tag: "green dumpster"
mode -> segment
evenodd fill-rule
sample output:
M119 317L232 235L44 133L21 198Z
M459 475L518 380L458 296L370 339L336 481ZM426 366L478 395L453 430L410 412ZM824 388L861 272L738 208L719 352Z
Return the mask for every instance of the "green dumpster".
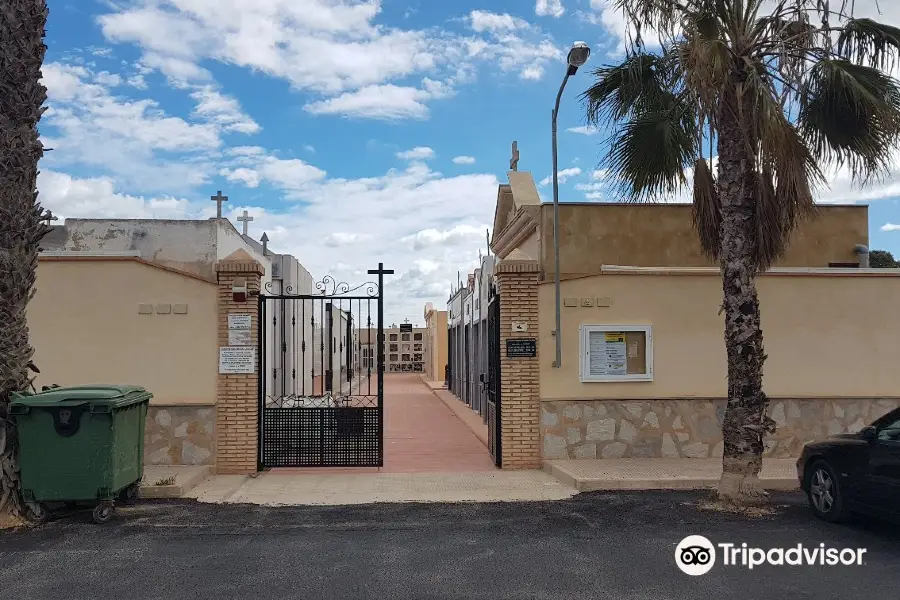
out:
M49 513L51 503L95 502L94 521L104 522L112 518L114 498L134 499L143 475L144 430L148 403L152 395L142 387L123 385L86 385L54 388L37 393L14 394L8 412L16 421L19 434L19 460L21 483L24 499L40 519Z

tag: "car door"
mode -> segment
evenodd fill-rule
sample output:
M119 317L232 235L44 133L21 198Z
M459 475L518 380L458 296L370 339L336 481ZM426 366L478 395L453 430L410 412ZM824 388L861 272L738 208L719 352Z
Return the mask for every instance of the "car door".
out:
M900 415L893 415L889 419L876 425L876 436L870 445L867 494L869 498L863 500L881 509L897 513L900 505Z

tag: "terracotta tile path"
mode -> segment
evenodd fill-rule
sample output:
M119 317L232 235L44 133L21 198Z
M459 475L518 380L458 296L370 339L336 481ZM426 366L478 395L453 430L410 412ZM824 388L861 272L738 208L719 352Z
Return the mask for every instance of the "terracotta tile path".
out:
M313 473L317 474L346 473L456 473L497 471L485 445L428 386L418 374L397 373L385 375L385 464L383 468L293 469L274 469L273 474ZM361 393L368 393L368 380L361 382ZM372 377L372 391L376 390L376 381Z

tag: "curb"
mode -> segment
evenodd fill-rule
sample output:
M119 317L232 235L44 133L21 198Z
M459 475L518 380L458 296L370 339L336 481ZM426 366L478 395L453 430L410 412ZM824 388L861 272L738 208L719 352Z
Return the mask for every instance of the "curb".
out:
M589 478L579 478L556 465L545 462L543 469L561 482L581 492L602 491L637 491L660 490L702 490L715 489L719 481L718 477L706 477L674 476L670 478L629 479ZM774 491L794 491L799 490L799 483L796 478L761 478L760 482L764 489Z
M176 482L170 485L166 485L142 484L140 488L139 497L143 499L167 499L180 498L207 478L212 474L212 467L208 466L206 468L193 470L187 473L175 473Z

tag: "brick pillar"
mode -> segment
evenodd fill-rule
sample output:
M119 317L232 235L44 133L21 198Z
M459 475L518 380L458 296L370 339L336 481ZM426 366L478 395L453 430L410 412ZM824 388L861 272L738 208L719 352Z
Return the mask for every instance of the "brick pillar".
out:
M506 358L506 341L512 338L538 338L538 280L539 268L536 260L503 260L498 263L494 272L500 297L501 406L501 430L502 468L507 469L528 469L541 467L539 420L540 415L539 358ZM526 332L512 332L513 322L526 324Z
M216 472L222 474L249 474L257 471L258 417L258 366L254 364L254 373L226 374L218 373L216 416L216 445L217 449ZM250 314L250 346L259 354L258 325L259 314L258 297L261 276L264 272L263 266L243 251L239 250L216 264L218 280L218 347L229 346L228 314ZM232 284L242 282L246 285L247 292L246 301L235 303Z

